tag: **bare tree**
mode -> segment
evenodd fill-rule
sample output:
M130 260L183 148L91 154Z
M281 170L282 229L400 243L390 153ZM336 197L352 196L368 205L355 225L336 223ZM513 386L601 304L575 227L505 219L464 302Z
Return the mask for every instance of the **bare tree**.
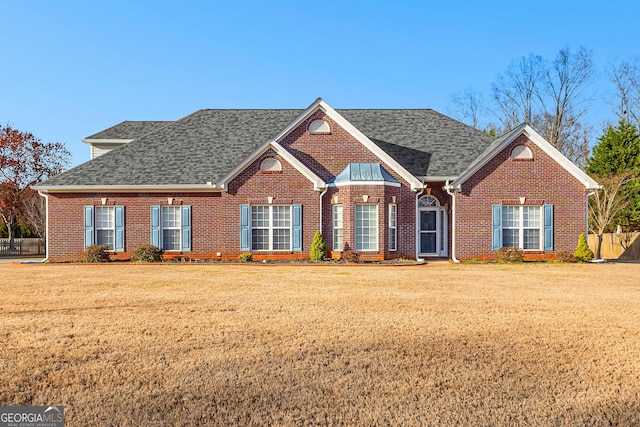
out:
M511 129L524 122L531 123L533 116L539 108L538 104L546 70L546 64L541 56L531 54L527 57L522 57L512 62L504 73L498 75L497 80L492 86L492 94L498 110L496 114L503 127L503 132Z
M18 217L19 222L28 226L33 233L42 238L46 238L46 210L45 199L37 194L38 193L28 188L23 194L21 199L21 210L19 213Z
M619 64L608 67L607 72L607 76L616 89L616 92L611 101L614 106L614 112L619 119L623 119L638 126L640 125L640 57L636 57L629 61L623 61Z
M474 90L469 86L459 92L453 94L451 97L453 104L453 108L452 115L457 119L477 129L480 129L480 119L484 116L486 107L484 98L482 94Z
M602 187L601 189L595 191L593 195L590 199L588 208L589 212L589 227L592 232L598 236L598 242L596 254L596 259L601 259L601 250L602 236L608 229L613 220L620 211L628 205L629 201L624 195L621 190L634 178L632 172L624 172L619 174L605 177L599 177L593 176L598 180Z

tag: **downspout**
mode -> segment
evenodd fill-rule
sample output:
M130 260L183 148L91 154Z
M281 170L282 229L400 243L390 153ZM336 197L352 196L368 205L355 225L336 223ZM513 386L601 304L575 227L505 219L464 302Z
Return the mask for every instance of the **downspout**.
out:
M324 237L323 228L323 197L326 193L328 190L328 186L325 188L320 195L319 205L320 209L319 214L319 230L320 234Z
M588 192L586 196L586 226L585 239L588 245L589 227L589 197L595 194L595 192L591 191L593 192Z
M456 214L455 209L456 205L455 200L455 190L451 191L449 180L447 180L444 188L449 195L451 196L452 200L452 232L451 255L451 260L455 263L460 263L460 260L457 259L455 255L456 235Z
M42 262L42 263L46 263L48 261L49 257L49 244L50 240L49 235L49 203L48 196L47 192L42 190L38 190L38 194L43 197L45 198L46 202L45 210L46 220L46 230L45 234L46 242L45 254L45 258Z
M425 186L418 192L416 189L415 210L415 214L416 218L415 223L415 238L416 262L425 262L419 256L420 250L419 243L420 245L419 232L419 209L418 205L419 201L419 197L425 192Z

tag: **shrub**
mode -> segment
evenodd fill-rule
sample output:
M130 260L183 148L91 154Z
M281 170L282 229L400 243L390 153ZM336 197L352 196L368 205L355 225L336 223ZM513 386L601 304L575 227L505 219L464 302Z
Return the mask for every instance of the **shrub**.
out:
M359 261L359 254L350 247L349 244L345 243L344 246L341 256L341 259L345 260L346 262L353 263L358 263Z
M111 262L110 257L107 251L109 246L103 245L91 245L86 248L84 255L84 261L87 263L98 263Z
M133 248L133 254L132 261L137 262L159 262L163 261L163 250L151 244L140 244Z
M587 262L592 260L594 256L593 252L590 249L587 243L586 238L584 233L582 233L579 238L576 250L574 253L574 256L577 261L583 262Z
M252 262L253 260L252 254L250 253L244 253L240 255L239 254L238 260L242 262Z
M515 247L501 247L497 252L497 260L500 262L510 263L519 262L523 262L523 250L519 248Z
M310 260L313 262L320 262L327 258L327 250L325 241L322 235L319 231L316 231L310 248Z
M576 262L576 259L572 253L568 251L564 250L557 251L556 258L559 262L564 263L572 263Z

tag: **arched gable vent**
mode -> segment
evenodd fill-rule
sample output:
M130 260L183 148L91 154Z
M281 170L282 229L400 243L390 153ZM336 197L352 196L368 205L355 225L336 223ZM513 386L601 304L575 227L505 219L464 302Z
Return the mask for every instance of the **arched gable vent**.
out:
M515 147L514 147L511 153L511 158L514 159L522 160L533 159L533 154L531 150L527 147L523 145L519 145Z
M325 121L320 119L317 119L310 123L308 129L311 134L331 133L330 132L330 128L329 124Z

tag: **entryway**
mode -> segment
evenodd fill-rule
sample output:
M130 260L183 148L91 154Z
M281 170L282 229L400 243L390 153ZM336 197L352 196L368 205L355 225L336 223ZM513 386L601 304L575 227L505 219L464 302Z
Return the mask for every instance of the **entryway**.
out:
M447 251L447 215L446 208L442 208L436 198L432 196L425 196L420 199L418 203L419 227L418 235L419 243L419 256L448 256Z

